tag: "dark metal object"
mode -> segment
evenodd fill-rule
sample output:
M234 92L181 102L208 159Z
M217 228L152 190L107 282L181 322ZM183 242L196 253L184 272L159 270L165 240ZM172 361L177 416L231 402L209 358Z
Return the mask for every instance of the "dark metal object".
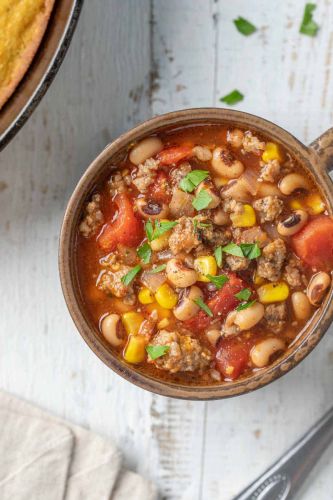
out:
M25 123L32 113L52 82L63 60L71 41L79 16L83 4L83 0L56 0L54 7L47 29L36 55L26 74L12 96L0 111L0 150L4 148Z
M327 447L333 441L333 406L320 420L311 427L309 431L276 462L248 487L233 500L291 500L306 480L311 470Z

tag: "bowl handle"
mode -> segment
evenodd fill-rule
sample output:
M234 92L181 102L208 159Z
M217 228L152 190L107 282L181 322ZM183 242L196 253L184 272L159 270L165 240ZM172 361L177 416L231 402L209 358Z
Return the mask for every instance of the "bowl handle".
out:
M310 144L310 148L315 152L318 162L318 166L323 170L328 173L333 171L333 128L330 128Z

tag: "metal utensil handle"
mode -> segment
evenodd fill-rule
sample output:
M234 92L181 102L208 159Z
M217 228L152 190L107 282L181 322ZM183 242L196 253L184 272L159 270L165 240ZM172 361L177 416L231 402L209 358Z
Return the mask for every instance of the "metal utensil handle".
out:
M256 480L238 495L233 500L284 500L293 498L295 494L307 477L310 471L314 466L324 451L333 439L333 406L318 422L313 425L305 435Z

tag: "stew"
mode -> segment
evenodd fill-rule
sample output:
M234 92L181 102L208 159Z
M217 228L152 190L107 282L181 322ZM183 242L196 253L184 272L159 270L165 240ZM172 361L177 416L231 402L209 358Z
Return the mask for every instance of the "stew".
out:
M285 352L320 306L330 287L333 262L333 222L321 193L301 165L279 144L252 131L219 125L208 124L165 131L130 145L105 180L96 189L84 209L78 231L77 260L81 292L88 314L114 353L137 369L154 377L190 384L216 384L250 374L254 370L263 369Z

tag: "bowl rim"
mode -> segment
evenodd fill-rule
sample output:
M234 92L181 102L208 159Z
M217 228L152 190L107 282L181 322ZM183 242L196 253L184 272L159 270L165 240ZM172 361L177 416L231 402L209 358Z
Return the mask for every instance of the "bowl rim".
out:
M70 10L62 31L59 37L58 43L51 56L49 63L35 87L31 93L28 92L28 98L16 115L0 133L0 151L8 144L23 126L29 118L47 91L60 68L66 54L75 31L84 0L71 0ZM6 112L7 107L22 90L29 76L33 71L40 54L48 40L49 25L52 21L53 17L59 8L58 1L55 1L46 30L34 58L22 79L0 112Z
M313 349L325 334L333 318L332 287L321 307L310 320L307 326L288 348L287 353L268 367L253 372L250 376L218 385L191 385L177 384L153 378L122 361L107 348L101 337L93 329L84 311L84 305L80 304L78 288L74 286L75 260L74 255L76 230L81 208L87 200L98 179L102 178L108 168L108 161L118 152L132 142L171 126L188 126L198 124L229 123L233 126L249 127L273 139L275 138L297 157L316 182L326 199L331 213L333 205L333 191L330 185L332 181L320 164L319 157L310 149L283 128L265 119L248 113L222 108L190 108L164 114L148 119L121 135L106 147L90 164L80 179L69 200L64 216L59 239L59 270L62 289L67 306L78 331L92 351L111 369L128 381L142 388L154 393L179 399L194 400L207 400L222 399L247 393L265 386L284 375L300 363Z

